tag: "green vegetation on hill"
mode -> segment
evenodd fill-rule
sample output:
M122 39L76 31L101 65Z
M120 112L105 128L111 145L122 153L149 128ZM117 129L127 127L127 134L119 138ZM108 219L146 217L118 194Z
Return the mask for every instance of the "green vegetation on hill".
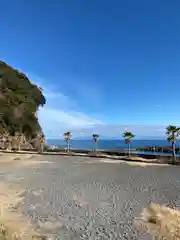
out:
M37 118L36 114L39 107L44 105L46 101L40 88L35 85L22 73L6 64L5 62L0 61L0 133L2 137L5 134L11 136L20 135L24 135L28 141L35 139L39 135L43 135L42 130Z

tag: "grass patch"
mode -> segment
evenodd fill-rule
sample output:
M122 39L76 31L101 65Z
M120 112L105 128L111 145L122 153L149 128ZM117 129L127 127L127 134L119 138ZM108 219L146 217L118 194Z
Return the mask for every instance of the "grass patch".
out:
M143 167L156 166L168 166L168 164L160 164L148 162L135 162L131 161L117 160L110 160L105 159L101 160L98 161L102 162L107 163L124 164L127 164L131 166L139 166Z
M140 229L147 232L153 236L155 240L160 240L164 239L169 240L180 240L180 211L177 209L172 209L168 207L159 205L157 204L150 204L147 208L142 211L140 219L136 221L137 224Z
M168 164L164 164L150 163L146 162L148 163L144 162L126 162L126 164L133 166L150 167L148 166L161 166L159 167L164 166L168 166Z

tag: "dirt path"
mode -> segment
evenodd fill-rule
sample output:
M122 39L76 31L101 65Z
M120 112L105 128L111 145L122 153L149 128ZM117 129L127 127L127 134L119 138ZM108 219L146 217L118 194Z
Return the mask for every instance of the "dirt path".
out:
M12 239L30 239L35 238L39 239L41 235L36 231L35 231L34 227L28 218L27 218L22 214L18 210L18 206L22 204L25 199L22 195L27 191L21 184L25 176L20 176L19 172L28 167L29 166L35 166L43 163L43 161L38 161L37 156L29 154L23 156L20 154L0 154L0 180L1 178L0 187L0 239L6 240L7 239L11 240Z

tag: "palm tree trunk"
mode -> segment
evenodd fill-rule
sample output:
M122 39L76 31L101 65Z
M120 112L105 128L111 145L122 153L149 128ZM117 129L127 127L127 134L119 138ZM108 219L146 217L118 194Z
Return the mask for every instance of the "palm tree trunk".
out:
M2 143L2 147L4 151L5 148L5 140L3 138Z
M12 142L10 137L8 137L8 148L11 152L12 148Z
M67 145L67 152L71 151L70 150L70 144L68 140Z
M173 157L172 164L175 164L176 162L176 149L175 142L172 143Z
M19 140L19 144L18 148L19 146L19 151L21 151L21 147L22 139L22 131L23 133L22 129L22 125L21 123L20 128Z
M41 144L41 153L43 153L44 148L44 144L42 142Z
M21 149L21 134L18 138L18 151L22 150Z
M128 145L128 155L130 158L130 142Z
M94 152L96 152L96 141L94 144Z

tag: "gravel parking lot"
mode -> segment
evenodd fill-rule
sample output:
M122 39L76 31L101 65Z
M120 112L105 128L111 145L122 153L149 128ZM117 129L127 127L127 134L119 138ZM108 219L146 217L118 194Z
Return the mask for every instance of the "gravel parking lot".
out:
M26 190L23 196L25 197L24 202L18 206L20 211L26 216L31 219L32 223L39 229L46 231L57 239L79 239L100 239L104 240L109 239L150 239L152 238L138 229L134 222L135 218L138 217L143 208L147 206L149 202L164 204L173 207L180 207L180 199L179 195L180 189L180 167L176 166L132 166L124 162L116 163L112 162L103 162L102 159L84 157L58 156L33 156L27 161L31 162L37 158L39 162L43 161L42 164L25 164L20 168L9 169L8 167L0 170L2 181L5 175L7 181L16 181L22 188Z

